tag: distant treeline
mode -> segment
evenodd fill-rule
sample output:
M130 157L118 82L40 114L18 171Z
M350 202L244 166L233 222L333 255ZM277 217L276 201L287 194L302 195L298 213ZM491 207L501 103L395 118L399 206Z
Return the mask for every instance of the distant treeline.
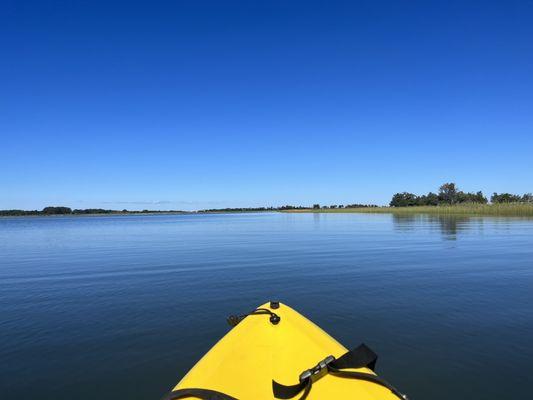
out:
M307 206L301 206L287 205L276 207L266 207L244 208L231 208L213 209L199 210L198 213L223 212L249 212L272 211L300 210L319 209L333 209L369 207L378 207L377 205L367 204L330 205L328 206L326 205L322 206L319 204L315 204L311 207Z
M314 204L312 208L315 209L332 209L353 208L361 208L374 207L378 207L377 205L371 204L359 204L355 203L353 204L349 204L345 205L339 204L341 205L329 205L331 206L323 205L325 206L320 206L320 204Z
M449 205L468 203L487 204L488 200L481 191L475 193L471 192L466 193L458 189L455 183L445 183L439 189L438 193L429 192L427 195L418 195L407 192L398 193L394 194L390 203L390 207L430 206ZM533 195L530 193L522 195L523 196L507 193L493 193L489 201L494 204L503 203L533 203Z
M533 203L533 193L528 193L522 195L522 196L514 194L506 193L497 194L499 193L494 193L491 197L491 203L497 204L500 203Z
M305 209L309 209L309 207L299 206L285 205L278 207L251 207L235 208L231 208L209 209L199 210L198 213L231 212L252 212L273 211L290 210Z
M202 213L229 212L249 212L270 211L276 211L277 209L278 208L270 207L250 207L246 208L227 208L213 209L209 209L199 210L198 213Z
M125 209L120 211L118 210L112 210L95 208L87 209L72 209L68 207L59 207L46 207L41 210L20 210L16 209L8 210L0 210L0 216L21 216L44 215L72 215L105 214L129 214L152 213L180 213L183 211L163 211L153 210L131 211Z
M458 189L455 183L446 183L439 187L438 193L429 192L425 195L418 195L407 192L398 193L394 194L390 203L391 207L428 206L451 205L470 203L475 204L487 204L489 201L481 191L475 192L464 192ZM131 211L126 209L120 210L113 210L96 208L84 209L73 209L61 206L51 206L38 210L22 210L16 209L0 210L0 216L78 215L101 214L138 214L191 213L186 211L172 210L153 210ZM199 213L250 212L266 212L271 211L337 209L370 208L379 207L373 204L362 204L354 203L345 205L341 204L324 205L316 204L310 206L301 206L287 205L276 207L252 207L209 209L196 211ZM490 198L491 204L514 203L522 203L533 204L533 193L521 195L506 193L494 193Z

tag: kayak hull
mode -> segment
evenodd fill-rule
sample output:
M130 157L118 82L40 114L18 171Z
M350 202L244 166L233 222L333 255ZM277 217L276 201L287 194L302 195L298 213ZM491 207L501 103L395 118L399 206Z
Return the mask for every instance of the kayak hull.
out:
M309 320L285 304L280 303L272 307L270 302L259 307L270 310L280 317L279 323L275 324L269 321L269 314L251 315L243 319L208 352L197 363L173 389L201 388L217 391L241 400L250 399L274 399L272 388L272 380L285 385L297 384L300 373L314 366L329 355L338 358L349 350ZM360 400L375 399L387 400L398 399L388 389L374 383L362 380L341 378L330 374L326 374L315 382L307 398L307 400L353 398ZM359 368L354 371L374 374L369 368Z

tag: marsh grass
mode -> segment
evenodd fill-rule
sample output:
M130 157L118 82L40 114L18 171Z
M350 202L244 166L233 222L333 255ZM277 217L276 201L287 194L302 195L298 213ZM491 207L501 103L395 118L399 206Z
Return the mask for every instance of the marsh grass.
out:
M380 207L358 208L322 209L289 210L283 212L302 213L382 213L405 214L427 214L450 215L483 215L506 216L522 216L533 217L533 204L527 203L513 203L491 204L466 204L443 206L424 206L402 207Z

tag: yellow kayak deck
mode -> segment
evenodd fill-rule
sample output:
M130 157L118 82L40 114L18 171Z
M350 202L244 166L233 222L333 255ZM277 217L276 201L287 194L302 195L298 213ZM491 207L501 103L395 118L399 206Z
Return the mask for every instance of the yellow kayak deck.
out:
M297 384L300 373L314 366L330 354L337 358L347 352L346 348L309 320L285 304L267 303L259 307L275 312L280 318L279 324L270 323L268 314L247 316L220 340L183 378L173 389L201 388L217 391L241 400L273 400L272 380L287 386ZM349 379L327 374L314 382L306 400L344 399L349 398L360 400L374 399L387 400L399 399L388 389L375 383L358 379ZM369 368L357 368L356 371L374 374Z

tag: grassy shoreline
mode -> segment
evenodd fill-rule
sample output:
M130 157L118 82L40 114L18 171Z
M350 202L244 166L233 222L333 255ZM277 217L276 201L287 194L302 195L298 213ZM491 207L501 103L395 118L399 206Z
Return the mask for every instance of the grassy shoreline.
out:
M380 213L403 214L426 214L449 215L496 216L504 216L533 217L533 204L513 203L503 203L501 204L465 204L445 206L424 206L402 207L376 207L354 208L316 209L294 210L286 210L281 212L294 213Z
M313 209L311 208L282 210L277 209L269 210L220 210L198 211L163 211L157 212L149 211L145 212L141 211L133 212L92 213L76 214L44 214L22 215L0 215L0 218L34 217L38 218L47 217L84 217L107 216L122 216L177 215L227 214L244 213L278 212L289 213L356 213L379 214L400 214L405 215L420 214L443 215L484 216L532 217L533 217L533 203L503 203L499 204L465 204L441 206L383 207L330 208Z

